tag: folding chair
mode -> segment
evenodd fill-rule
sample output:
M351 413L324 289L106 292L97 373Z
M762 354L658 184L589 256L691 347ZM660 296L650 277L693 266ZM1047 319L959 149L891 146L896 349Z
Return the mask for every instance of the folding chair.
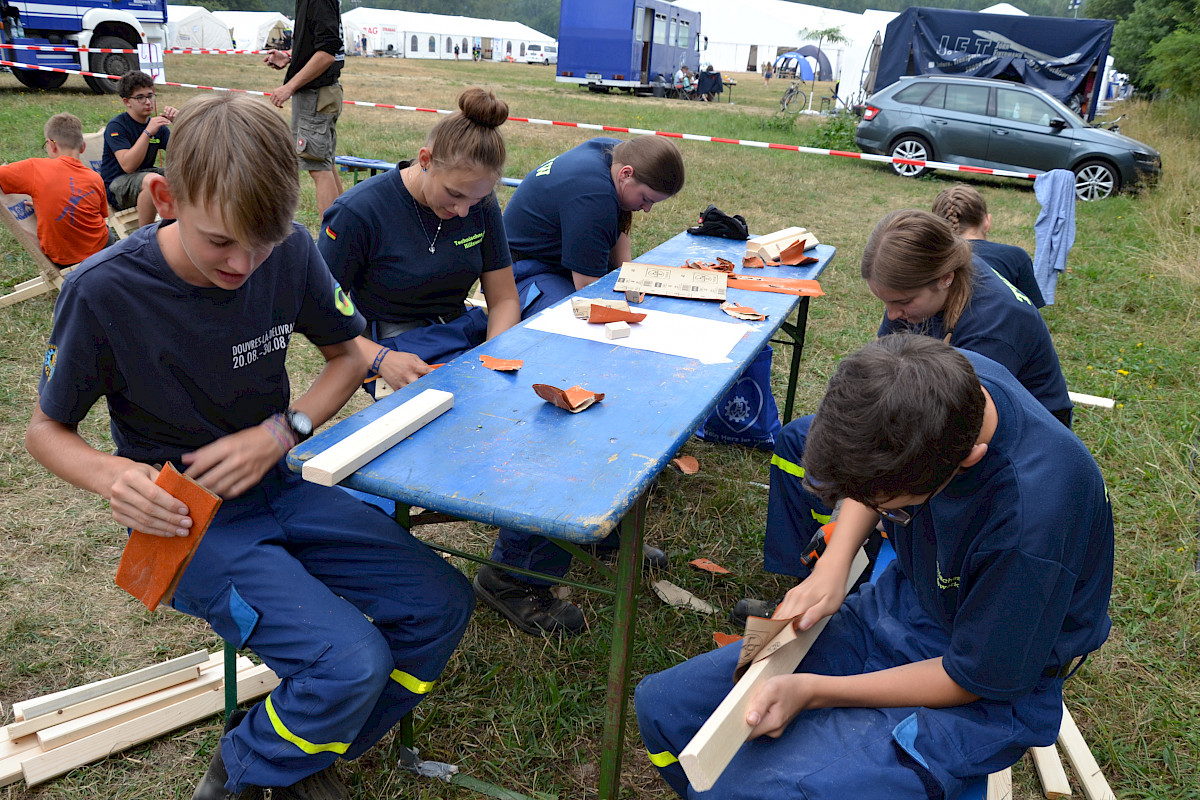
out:
M3 224L33 260L39 270L39 277L26 281L15 286L9 294L0 297L0 307L7 307L25 299L31 298L61 287L64 273L70 271L74 266L60 270L42 251L36 235L36 218L32 209L31 198L27 195L0 194L0 199L4 207L0 214L0 220Z
M119 211L110 209L110 214L107 221L109 226L120 239L125 239L138 228L138 213L136 207ZM102 158L104 139L104 129L84 135L84 139L86 147L83 156L84 162L99 174Z

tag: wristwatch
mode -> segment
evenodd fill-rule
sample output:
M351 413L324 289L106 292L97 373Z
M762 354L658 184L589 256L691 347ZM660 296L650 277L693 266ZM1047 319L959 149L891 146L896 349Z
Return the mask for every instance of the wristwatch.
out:
M302 442L311 437L313 429L313 424L310 418L304 412L289 408L284 413L284 418L291 431L296 435L298 442Z

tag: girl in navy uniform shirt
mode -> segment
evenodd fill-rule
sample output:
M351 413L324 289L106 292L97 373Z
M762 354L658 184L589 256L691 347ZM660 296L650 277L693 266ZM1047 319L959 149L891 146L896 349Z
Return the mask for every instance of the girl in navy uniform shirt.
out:
M472 87L459 96L459 112L436 124L416 157L343 193L324 215L318 247L334 275L367 319L370 327L354 344L366 365L393 388L400 388L430 371L430 364L448 361L514 325L521 318L509 249L494 187L503 170L506 149L498 128L507 118L508 106L489 91ZM480 281L489 312L463 305L476 280ZM374 381L367 388L374 395Z

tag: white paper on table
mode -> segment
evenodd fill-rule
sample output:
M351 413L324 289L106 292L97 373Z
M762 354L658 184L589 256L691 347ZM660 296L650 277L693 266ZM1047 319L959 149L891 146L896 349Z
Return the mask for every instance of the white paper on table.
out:
M630 324L631 332L629 337L616 340L605 339L603 325L589 323L575 317L568 299L540 313L526 324L527 329L553 333L594 341L606 345L638 349L695 359L707 364L726 363L730 361L728 354L747 332L748 325L715 321L671 313L638 309L633 313L646 313L646 319L639 323Z

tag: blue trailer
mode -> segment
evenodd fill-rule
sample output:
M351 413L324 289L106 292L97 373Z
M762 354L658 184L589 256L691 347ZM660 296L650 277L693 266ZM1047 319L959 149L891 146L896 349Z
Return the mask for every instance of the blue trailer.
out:
M168 0L0 0L0 42L15 45L82 47L102 49L134 49L138 45L153 41L164 42ZM140 67L137 53L85 53L1 48L0 60L77 71L81 70L116 75ZM60 88L69 76L65 73L13 68L13 74L25 86L38 89ZM84 75L85 82L95 93L116 93L116 81Z
M684 63L696 71L704 42L700 29L700 12L679 7L665 0L562 0L560 13L559 52L556 81L584 85L596 91L606 91L612 86L635 92L650 92L656 83L671 85L676 70Z

